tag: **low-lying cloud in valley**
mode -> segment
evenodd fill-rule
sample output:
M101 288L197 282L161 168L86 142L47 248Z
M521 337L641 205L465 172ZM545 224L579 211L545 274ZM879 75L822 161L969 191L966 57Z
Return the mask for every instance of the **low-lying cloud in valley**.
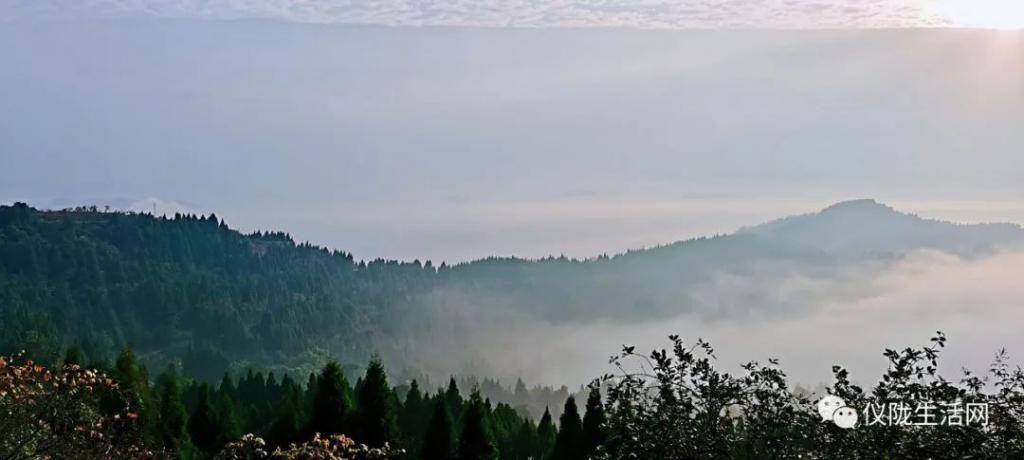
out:
M694 311L667 319L554 323L513 317L504 308L466 318L473 323L474 337L465 340L487 363L499 363L507 379L519 373L532 381L556 384L584 383L589 379L613 370L605 359L626 344L636 345L640 352L668 346L667 334L678 334L692 343L700 337L713 343L721 368L739 372L740 363L778 358L794 382L809 385L830 382L832 365L846 365L855 381L867 384L875 381L886 367L883 349L925 345L937 330L945 332L950 340L942 361L946 377L958 378L961 366L984 371L999 348L1006 347L1014 358L1024 353L1024 342L1018 326L1024 323L1024 287L1020 284L1019 269L1024 266L1024 247L1007 247L985 257L965 258L935 251L920 251L890 262L867 262L822 273L811 267L764 265L741 273L716 273L709 282L697 286L689 300Z

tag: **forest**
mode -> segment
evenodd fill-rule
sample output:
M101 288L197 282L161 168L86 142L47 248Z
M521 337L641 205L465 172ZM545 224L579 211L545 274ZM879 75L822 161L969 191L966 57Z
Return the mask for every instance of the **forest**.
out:
M179 363L185 373L212 381L226 369L239 373L250 367L305 375L332 359L359 364L379 355L400 378L426 380L421 351L425 344L441 348L431 338L443 337L450 362L482 362L468 338L484 332L482 318L510 318L554 324L604 320L622 323L670 318L697 308L690 295L695 286L719 272L742 272L767 261L804 266L811 275L847 266L852 254L866 254L884 263L915 250L937 250L972 257L1024 240L1024 230L1014 225L958 225L917 218L868 200L837 204L817 214L792 217L727 235L693 240L584 260L555 257L537 260L494 258L450 265L428 261L357 260L349 253L296 242L288 233L276 231L242 234L214 215L158 216L86 207L42 211L23 203L0 207L0 352L26 351L32 357L52 363L67 346L78 345L87 355L111 357L130 346L153 369ZM451 373L500 376L509 382L520 376L496 363L468 371L456 367ZM736 314L764 307L738 304ZM839 231L857 223L863 230L855 234Z
M939 372L939 359L947 339L940 331L925 347L884 351L890 366L877 384L865 389L852 382L847 370L837 365L826 395L849 405L839 408L854 418L852 426L823 418L822 397L795 392L776 361L745 364L740 375L719 371L711 344L699 340L692 345L672 335L671 347L645 354L626 346L612 361L621 372L594 379L582 410L570 395L556 424L548 410L537 423L509 405L484 399L476 388L467 397L452 378L447 387L430 391L413 382L406 388L391 385L381 362L371 360L364 375L351 385L337 363L329 363L302 384L291 378L249 372L238 380L227 373L218 385L195 380L170 369L153 379L130 350L121 353L110 370L81 363L81 351L72 347L52 369L19 355L0 358L0 408L7 416L0 424L0 459L96 458L243 459L423 459L464 460L523 459L580 460L588 459L937 458L1020 458L1024 453L1024 369L1010 367L1006 351L1000 351L988 372L979 376L966 372L952 380ZM903 413L870 410L879 407L911 407ZM864 419L850 415L863 410Z
M738 375L722 371L710 344L671 336L669 347L644 354L627 345L609 361L613 371L577 391L516 383L509 388L493 377L453 376L438 385L400 358L417 340L416 331L451 319L434 310L437 290L460 290L468 303L495 289L544 300L529 307L553 322L584 313L603 315L602 305L586 301L593 296L639 306L633 314L657 315L662 303L645 295L621 297L628 292L645 292L637 283L667 260L702 267L742 262L746 257L781 255L830 264L837 255L782 245L753 231L587 260L555 258L541 260L493 259L451 266L417 261L356 261L351 254L297 242L283 232L238 233L214 215L156 216L86 208L45 211L21 203L0 208L0 410L9 415L0 422L0 459L107 458L255 459L259 458L466 459L917 458L1018 458L1024 454L1024 372L1001 350L987 373L947 376L938 371L946 337L939 332L925 347L883 351L888 367L877 383L862 387L838 364L824 393L808 394L791 383L777 361L746 363ZM817 403L830 394L861 415L853 430L823 419ZM869 409L929 402L924 424L910 422L917 413L879 414ZM961 421L963 406L985 407L985 416ZM543 305L566 304L565 310L547 311ZM900 222L922 223L914 217L899 215ZM794 230L792 220L773 223Z

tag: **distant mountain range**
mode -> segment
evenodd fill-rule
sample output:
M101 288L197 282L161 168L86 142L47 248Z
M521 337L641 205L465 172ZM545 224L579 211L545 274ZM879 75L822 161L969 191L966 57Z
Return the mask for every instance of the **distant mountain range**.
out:
M512 318L559 323L599 320L644 321L699 311L706 306L694 300L694 289L706 289L722 273L746 274L769 284L794 269L812 276L868 260L891 261L920 250L942 251L964 257L982 257L1004 246L1024 244L1024 228L1011 224L962 225L918 218L867 199L837 204L814 214L789 217L724 236L696 239L585 260L492 258L440 268L415 262L354 260L350 254L294 242L285 232L241 234L214 216L179 215L171 218L84 208L64 211L41 211L22 204L0 207L0 352L29 347L41 355L54 354L69 343L81 343L88 352L102 357L131 345L152 363L183 362L192 375L209 376L233 362L303 365L330 355L357 363L378 352L400 367L422 365L416 354L437 346L437 354L473 351L462 339L486 322ZM759 309L760 299L755 298L733 308ZM767 264L773 270L754 270Z
M1006 223L965 225L921 218L915 215L901 213L890 207L872 200L866 199L839 203L816 213L784 218L762 225L741 229L737 235L756 235L795 247L819 250L836 256L855 257L869 257L875 255L897 255L916 250L927 249L948 252L964 256L984 254L999 246L1024 242L1024 230L1019 225Z

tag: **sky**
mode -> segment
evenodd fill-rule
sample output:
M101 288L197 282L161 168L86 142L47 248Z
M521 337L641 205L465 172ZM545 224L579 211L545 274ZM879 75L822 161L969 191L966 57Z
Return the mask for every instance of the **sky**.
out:
M456 262L491 256L592 256L720 233L852 199L873 198L907 212L959 222L1024 222L1024 30L1024 3L1019 0L711 0L570 2L560 0L371 2L311 0L0 0L0 203L23 201L44 209L93 204L160 214L214 212L239 230L287 230L295 239L351 252L359 259L392 258ZM516 318L497 318L479 347L486 358L545 383L577 382L608 370L604 358L624 341L651 348L670 332L713 340L725 364L760 358L769 347L800 383L824 382L833 363L848 363L860 379L884 367L879 347L921 345L936 328L950 333L952 362L982 369L998 346L1023 347L1018 329L1024 295L1015 276L1024 256L1014 248L981 260L962 260L939 254L915 254L881 273L852 267L847 277L826 280L719 273L694 294L713 306L752 298L794 306L809 302L806 315L717 322L687 315L653 323L512 326Z
M966 26L971 27L1024 27L1024 7L1016 0L652 0L605 0L593 1L549 0L435 0L422 1L276 0L2 0L0 6L22 14L56 16L129 16L136 15L214 19L256 18L331 24L364 24L400 26L557 27L704 28L743 27L793 28Z
M0 202L24 201L42 208L94 204L162 213L215 212L240 230L281 229L304 241L353 252L356 257L459 261L494 255L586 257L734 230L786 215L810 212L845 199L876 198L903 210L960 222L1001 221L1024 223L1024 54L1024 32L964 29L865 30L855 26L896 24L896 16L917 18L904 24L925 26L939 24L913 1L754 1L650 3L494 2L161 1L0 1ZM672 20L678 30L639 30L618 24L655 28L686 10L690 22ZM488 27L383 27L371 25L476 25ZM845 30L802 30L838 25L853 27ZM608 27L579 29L577 20Z

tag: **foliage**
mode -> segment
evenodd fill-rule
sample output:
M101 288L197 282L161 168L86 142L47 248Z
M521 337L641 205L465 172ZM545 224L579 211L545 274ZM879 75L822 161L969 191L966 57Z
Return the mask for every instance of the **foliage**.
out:
M76 364L67 364L55 372L20 355L0 357L0 459L57 459L64 458L125 459L150 458L155 455L144 447L136 402L118 387L115 381L103 373L83 368ZM99 402L101 398L118 403L108 411L101 409Z
M393 449L386 445L378 448L371 448L363 444L358 444L347 436L338 434L323 437L317 433L312 440L299 444L293 444L284 449L278 448L268 453L264 440L252 434L246 434L239 441L228 444L222 451L215 456L215 460L255 460L260 459L279 460L383 460L398 458L405 453L401 450Z
M814 399L792 392L774 359L766 367L753 362L743 366L745 375L734 376L715 369L713 349L705 341L688 348L678 336L672 336L673 348L640 355L629 346L611 360L621 371L602 380L609 385L607 456L612 459L653 458L673 459L706 458L1019 458L1023 453L1021 431L1024 426L1024 371L1008 367L1005 352L1000 352L987 377L976 377L967 372L956 382L939 375L938 357L947 340L940 332L927 347L885 351L889 366L879 383L868 392L850 382L847 370L837 366L833 370L835 381L827 390L864 415L869 407L883 408L893 404L935 404L932 421L948 420L960 404L985 404L992 411L987 423L959 424L870 423L862 418L856 429L844 429L821 420Z

